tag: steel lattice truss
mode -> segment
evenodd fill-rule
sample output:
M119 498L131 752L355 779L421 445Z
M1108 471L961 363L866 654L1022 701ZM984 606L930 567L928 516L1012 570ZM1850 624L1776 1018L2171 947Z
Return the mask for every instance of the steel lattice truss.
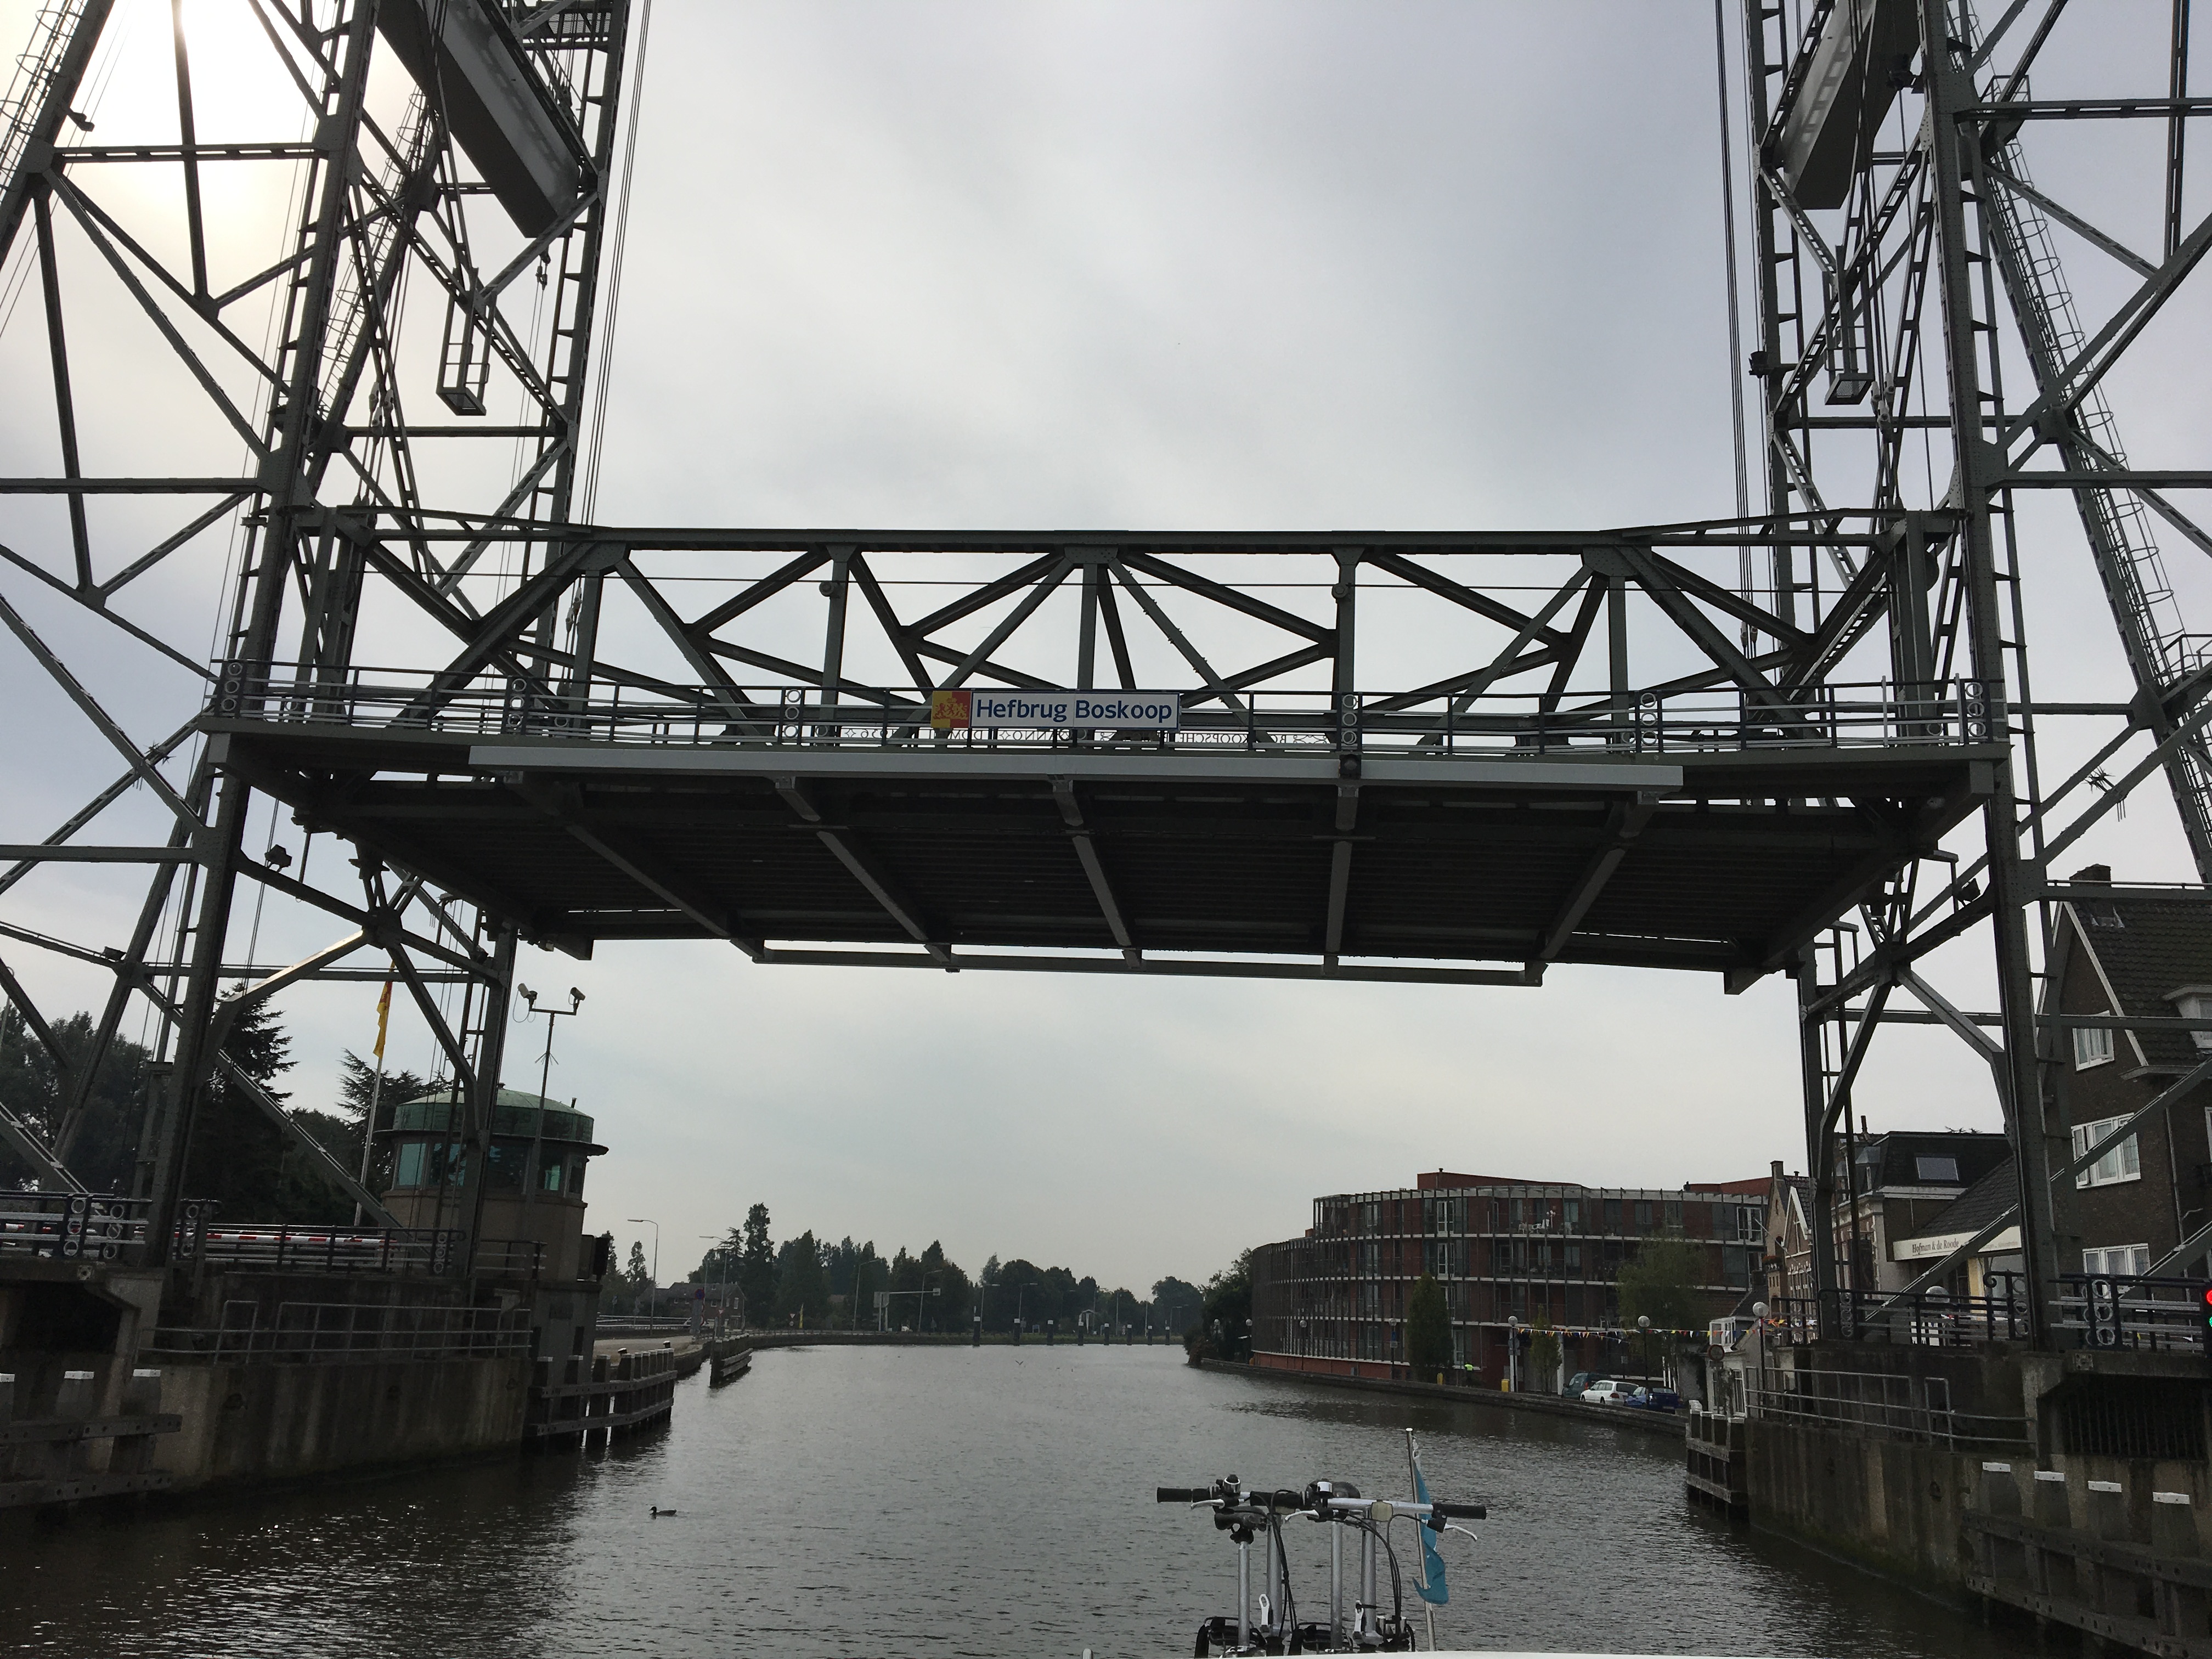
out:
M173 1206L196 1096L217 1059L230 978L259 996L391 956L485 1122L516 947L682 936L723 939L757 962L1537 983L1555 962L1793 975L1803 1012L1808 1145L1822 1173L1867 1048L1899 987L1989 1058L2025 1162L2037 1267L2051 1270L2045 1189L2075 1162L2045 1146L2030 975L2047 864L2152 771L2166 772L2201 864L2212 844L2201 663L2158 567L2150 520L2212 551L2172 499L2212 474L2130 470L2098 390L2212 240L2182 213L2187 25L2157 71L2168 96L2038 104L2026 79L2064 3L2013 5L1990 35L1943 0L1816 4L1798 43L1754 1L1747 9L1766 502L1747 519L1571 532L1218 534L637 529L588 523L586 368L619 137L626 5L385 3L243 0L307 137L201 140L179 30L177 107L159 142L100 144L70 116L108 5L55 3L5 110L0 246L27 246L53 380L57 466L0 482L26 508L0 549L16 574L90 611L202 690L176 732L144 746L0 592L0 617L125 762L118 782L39 844L10 846L0 893L62 860L152 867L136 932L116 952L0 921L9 941L113 969L101 1042L136 999L159 1010L173 1069L142 1140L143 1194ZM2062 787L2040 788L2013 529L2014 491L2072 491L2136 683L2097 711L2111 738ZM86 370L69 357L96 279L143 317L246 471L157 459L125 476L88 476L76 435ZM2169 132L2163 251L2136 253L2029 183L2021 136L2050 118L2150 120ZM214 167L278 169L294 191L282 245L250 270L210 270L249 239L217 219L199 178ZM253 889L339 915L354 931L290 968L238 959L233 909ZM246 811L258 796L358 854L359 891L299 879L246 853ZM2058 286L2052 222L2130 269L2133 294L2091 329ZM1976 930L1994 936L1998 1010L1964 1013L1923 975L1930 951ZM1108 689L1176 694L1175 729L1089 725L1056 698ZM210 657L204 610L167 627L128 607L131 589L189 562L221 629ZM97 845L87 831L137 783L169 811L166 845ZM1034 725L949 726L943 692L1037 693ZM101 533L108 495L158 497L168 527L134 543ZM47 1144L30 1124L0 1124L18 1154L66 1184L71 1120ZM470 988L460 1018L441 1018L431 988L447 977ZM7 995L47 1030L18 976L0 965Z

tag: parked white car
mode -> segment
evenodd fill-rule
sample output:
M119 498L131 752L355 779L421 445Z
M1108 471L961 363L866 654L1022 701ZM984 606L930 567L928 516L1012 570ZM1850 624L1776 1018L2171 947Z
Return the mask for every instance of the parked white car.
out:
M1581 1397L1585 1403L1605 1405L1624 1404L1638 1392L1635 1385L1615 1380L1605 1380L1583 1391Z

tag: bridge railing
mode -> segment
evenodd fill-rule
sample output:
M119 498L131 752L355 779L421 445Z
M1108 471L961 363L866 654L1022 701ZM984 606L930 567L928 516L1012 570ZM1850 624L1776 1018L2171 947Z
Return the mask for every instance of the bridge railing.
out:
M0 1255L104 1262L134 1262L144 1253L149 1201L117 1195L21 1188L0 1191ZM197 1252L204 1229L212 1218L215 1206L202 1200L181 1205L177 1224L177 1254L186 1257Z
M1876 1291L1839 1291L1827 1298L1781 1297L1771 1300L1761 1329L1767 1343L1794 1346L1831 1335L1848 1340L1918 1346L1966 1346L1994 1341L2023 1341L2030 1335L2025 1275L1995 1272L1988 1275L1990 1295L1954 1297L1938 1290L1903 1297ZM2160 1351L2203 1351L2206 1345L2208 1281L2169 1276L2062 1274L2050 1304L2051 1326L2061 1346Z
M2027 1442L2025 1419L1969 1413L1953 1410L1948 1381L1944 1377L1839 1371L1784 1366L1765 1366L1747 1372L1747 1406L1751 1417L1820 1427L1846 1427L1871 1431L1887 1437L1953 1446L2013 1445Z
M252 1362L369 1363L389 1360L443 1360L524 1357L532 1351L528 1311L431 1304L398 1305L283 1302L270 1313L252 1302L227 1303L216 1327L160 1327L142 1354L167 1363L231 1364Z
M446 1275L457 1270L468 1235L458 1229L351 1228L285 1222L216 1224L213 1200L191 1200L180 1207L173 1258L254 1271L340 1274ZM21 1189L0 1192L0 1254L129 1264L143 1255L148 1201L112 1195ZM531 1239L483 1239L471 1258L475 1272L534 1277L544 1267L544 1246Z
M1988 709L1978 682L1829 684L1794 693L1705 690L1627 694L1455 693L1450 688L1335 695L1322 690L1237 690L1232 708L1209 690L1186 691L1178 727L933 726L928 690L845 688L832 702L813 689L785 685L547 688L483 677L456 687L431 672L357 668L339 680L307 685L289 670L258 675L231 664L219 684L210 711L278 722L424 729L489 738L532 736L645 745L1152 751L1233 749L1426 756L1536 754L1589 750L1636 755L1954 744L1990 741Z

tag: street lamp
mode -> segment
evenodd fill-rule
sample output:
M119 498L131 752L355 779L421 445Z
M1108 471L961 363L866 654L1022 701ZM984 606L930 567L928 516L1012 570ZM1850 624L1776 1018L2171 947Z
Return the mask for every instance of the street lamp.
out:
M1639 1316L1637 1322L1639 1332L1643 1335L1644 1357L1644 1369L1648 1377L1651 1372L1650 1318L1647 1316Z
M660 1228L657 1220L647 1218L628 1218L629 1224L651 1225L654 1231L654 1243L650 1275L655 1291L659 1290L658 1268L658 1247Z
M724 1251L718 1248L708 1252L714 1261L715 1275L714 1283L718 1313L718 1335L726 1316L726 1259ZM701 1235L701 1238L719 1246L721 1237L718 1235Z

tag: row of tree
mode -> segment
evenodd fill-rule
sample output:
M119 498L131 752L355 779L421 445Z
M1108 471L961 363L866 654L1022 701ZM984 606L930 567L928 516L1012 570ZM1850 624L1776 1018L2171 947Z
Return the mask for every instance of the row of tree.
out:
M886 1258L872 1241L857 1243L848 1236L831 1243L809 1230L776 1244L768 1206L756 1202L742 1224L708 1251L686 1282L714 1288L716 1300L741 1301L748 1320L758 1326L793 1324L872 1328L878 1319L878 1296L887 1297L883 1310L890 1326L939 1332L968 1330L977 1315L988 1332L1009 1332L1015 1327L1072 1328L1085 1314L1097 1321L1182 1330L1199 1319L1204 1293L1172 1276L1155 1282L1148 1299L1125 1287L1106 1290L1095 1278L1018 1258L1003 1261L994 1254L973 1279L935 1240L917 1254L901 1246ZM649 1286L641 1246L634 1246L625 1275L634 1297Z
M118 1032L88 1084L85 1073L95 1033L94 1018L83 1011L52 1024L42 1040L12 1003L0 1007L0 1103L32 1127L94 1192L128 1194L134 1189L143 1139L156 1098L149 1091L151 1054L146 1047ZM185 1190L192 1198L216 1200L224 1219L317 1223L349 1221L353 1202L318 1171L315 1160L269 1117L233 1073L218 1066L204 1091L193 1128ZM368 1064L347 1052L334 1110L284 1105L290 1097L278 1082L294 1066L289 1039L264 1006L246 1008L230 1025L222 1052L344 1169L357 1172L374 1073ZM441 1085L404 1071L386 1075L380 1092L380 1127L390 1122L392 1106ZM0 1143L0 1186L28 1184L36 1172ZM373 1165L371 1187L381 1185Z

